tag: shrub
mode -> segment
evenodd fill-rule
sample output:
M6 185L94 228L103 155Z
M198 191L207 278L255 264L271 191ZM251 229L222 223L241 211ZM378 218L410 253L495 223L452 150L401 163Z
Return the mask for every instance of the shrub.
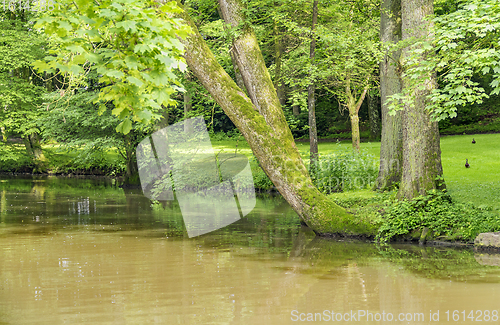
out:
M252 156L250 160L250 164L255 188L257 189L264 190L269 190L271 189L275 186L265 173L260 166L256 158Z
M460 240L468 242L473 241L476 236L480 233L500 230L500 220L498 217L498 213L487 207L476 207L470 204L466 204L453 202L449 194L444 191L433 190L428 192L426 196L420 196L415 198L410 201L406 200L399 201L394 199L384 202L385 207L379 208L379 212L382 218L382 224L376 239L381 242L385 242L396 237L422 231L425 228L429 228L432 238L442 238L452 240Z
M349 148L350 149L340 149L335 153L327 155L320 155L317 167L311 176L319 190L326 194L345 191L369 188L373 187L378 171L377 159L374 156L363 151L359 153Z
M33 161L28 155L24 146L13 145L9 144L0 143L0 172L31 172L34 167Z

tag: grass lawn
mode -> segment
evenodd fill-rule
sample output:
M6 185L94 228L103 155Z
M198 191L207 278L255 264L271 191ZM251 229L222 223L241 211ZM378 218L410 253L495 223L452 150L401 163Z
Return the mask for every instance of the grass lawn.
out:
M496 209L500 209L500 134L480 134L478 135L467 135L447 136L441 137L442 160L445 180L450 194L456 199L463 202L471 202L478 206L491 206ZM340 149L351 147L351 141L345 141L338 143L319 143L320 154L326 154L334 152ZM217 153L220 149L225 152L234 151L236 142L231 140L212 141ZM380 152L380 142L361 143L361 149L373 155L378 159ZM246 141L240 139L238 145L238 152L251 156L251 151ZM309 147L309 143L297 142L298 149L306 158ZM470 168L465 168L465 159L469 160ZM476 144L471 143L474 137Z
M471 135L445 136L441 138L442 160L447 187L451 195L456 199L463 202L471 202L478 206L490 206L500 210L500 134L479 134ZM23 145L0 145L0 167L7 170L14 165L24 165L28 163L23 157L25 149ZM251 157L252 152L245 140L241 136L239 141L233 140L212 141L216 153L223 152L234 152L237 144L238 152ZM67 165L76 154L61 154L54 145L43 146L45 153L52 166ZM338 143L319 143L320 154L327 154L351 147L351 141L345 141ZM380 149L380 142L361 143L361 149L374 156L376 161L378 161ZM297 145L304 158L308 157L309 144L305 142L298 142ZM113 161L117 159L116 153L108 153L108 158ZM469 160L470 168L465 168L465 159ZM471 143L473 138L477 141L475 145Z

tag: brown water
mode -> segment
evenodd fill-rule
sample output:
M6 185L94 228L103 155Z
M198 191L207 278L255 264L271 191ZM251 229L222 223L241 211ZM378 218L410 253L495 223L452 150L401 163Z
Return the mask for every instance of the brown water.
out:
M473 251L409 246L378 247L373 244L317 238L299 224L297 217L280 197L261 197L251 215L228 227L206 235L189 239L185 234L178 207L174 204L153 207L138 191L125 191L106 181L46 178L34 179L4 179L0 180L0 324L277 324L295 324L310 319L309 323L329 323L332 314L338 324L443 324L500 323L500 268L481 264L496 264L495 256L475 255Z

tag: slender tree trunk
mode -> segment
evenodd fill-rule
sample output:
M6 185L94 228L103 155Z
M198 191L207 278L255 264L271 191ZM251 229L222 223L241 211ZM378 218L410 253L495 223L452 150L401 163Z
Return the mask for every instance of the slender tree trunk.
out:
M48 92L52 92L53 88L52 84L52 80L51 75L49 75L45 70L44 75L44 84L47 91Z
M402 163L402 155L403 145L402 141L401 112L396 112L396 115L390 117L387 102L388 97L394 94L401 92L402 88L400 70L400 51L395 51L385 55L380 64L381 117L382 119L381 142L380 161L379 174L376 183L376 188L379 190L389 189L401 181ZM401 0L383 0L381 14L381 23L380 38L382 43L396 43L401 40Z
M311 80L308 89L308 103L309 125L310 153L310 171L312 176L315 177L318 161L318 142L316 121L315 112L315 90L314 79L311 75ZM310 55L310 62L313 67L315 63L315 53L316 41L315 28L317 23L318 15L318 0L313 0L313 11L311 32Z
M320 192L313 184L304 165L285 119L269 74L267 70L254 33L250 26L245 26L234 43L239 67L250 95L250 100L218 63L187 14L179 14L191 27L196 33L181 41L186 47L185 57L189 67L207 89L244 136L263 169L273 182L278 190L297 213L312 229L319 233L353 233L374 235L375 231L371 225L359 221ZM220 5L225 21L234 26L240 25L243 21L241 4L237 1L220 0Z
M186 119L192 110L192 98L190 93L188 89L185 89L187 90L183 93L184 109L184 115ZM193 129L193 126L190 120L186 120L184 124L184 132L187 133L192 133ZM187 73L186 74L186 79L188 82L191 81L191 77L189 72Z
M350 86L350 79L348 76L347 80L346 93L348 99L347 108L348 106L349 115L351 123L352 145L354 150L358 152L360 151L360 142L359 119L359 111L364 100L366 96L369 87L370 86L366 85L357 102L355 93L352 93Z
M279 100L282 107L284 107L286 103L284 84L282 80L282 51L283 53L282 38L278 26L276 22L274 22L274 34L275 40L274 38L275 44L274 42L275 48L275 73L274 84L277 94Z
M2 141L1 139L2 142L7 142L7 136L5 128L3 127L4 126L0 127L0 133L2 137Z
M296 104L292 106L293 114L295 116L299 116L301 111L300 106L301 105ZM296 86L294 86L294 91L297 91L298 87Z
M359 121L359 117L358 113L354 112L353 114L349 114L351 124L352 142L353 149L355 149L358 153L360 150L360 140Z
M438 182L436 178L442 176L443 171L441 161L440 141L438 123L432 121L429 112L425 109L427 102L426 96L437 86L435 75L429 75L425 80L421 81L425 85L425 90L418 90L414 91L415 98L414 105L405 105L402 116L403 140L403 156L402 177L398 197L410 199L419 195L424 195L429 190L444 187L444 183ZM423 18L433 14L433 0L402 0L402 15L403 19L402 26L402 39L406 40L412 37L424 37L428 39L432 38L432 22ZM404 49L402 55L403 63L408 55L408 49ZM407 87L406 81L403 77L403 87ZM426 55L422 53L422 58Z
M381 123L379 111L379 97L372 95L368 94L368 113L369 119L370 137L370 141L375 141L380 140L381 132Z
M125 136L124 142L125 148L125 165L126 167L124 183L123 185L126 187L136 186L140 184L139 174L138 169L136 152L136 148L135 144L137 135L130 133Z

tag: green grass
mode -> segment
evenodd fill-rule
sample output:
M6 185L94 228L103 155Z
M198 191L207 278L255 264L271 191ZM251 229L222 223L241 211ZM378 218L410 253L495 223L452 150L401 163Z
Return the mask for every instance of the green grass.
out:
M445 136L441 138L442 160L447 187L452 197L460 202L470 202L477 206L490 206L496 209L500 209L500 134L478 134L469 135ZM5 145L0 143L0 169L4 171L24 171L24 166L30 162L25 156L24 145ZM61 154L53 145L44 147L45 154L49 161L49 166L56 169L59 164L63 170L72 169L68 167L75 154ZM320 143L319 148L320 154L328 154L351 147L351 141ZM221 152L234 152L236 145L236 139L212 141L216 153ZM378 159L380 151L380 142L361 143L361 149L367 153L374 155ZM238 142L238 152L252 158L252 152L246 141L241 136ZM306 160L308 156L309 143L300 142L296 145ZM108 153L108 159L117 160L116 154ZM465 168L465 159L469 159L470 168ZM476 139L476 144L471 144L472 138Z
M471 135L449 136L441 138L442 160L446 184L449 191L453 198L463 202L471 202L475 205L480 206L491 206L496 209L500 209L500 134L482 134L478 135ZM465 159L469 160L470 168L465 168ZM476 144L470 143L474 137Z
M445 136L441 138L442 162L444 171L444 175L448 190L453 198L461 202L470 202L477 206L490 206L496 209L500 209L500 134L480 134L476 135L467 135ZM329 154L351 146L350 140L341 142L319 143L320 154ZM361 150L373 155L378 159L380 154L380 142L372 142L370 143L361 143ZM235 149L235 141L226 140L224 141L212 141L216 152L222 149L227 152ZM238 152L251 156L251 151L248 145L244 140L240 139L238 146ZM303 157L307 159L309 148L309 143L299 142L297 146ZM469 159L470 168L465 168L465 159ZM476 144L471 143L474 137Z

